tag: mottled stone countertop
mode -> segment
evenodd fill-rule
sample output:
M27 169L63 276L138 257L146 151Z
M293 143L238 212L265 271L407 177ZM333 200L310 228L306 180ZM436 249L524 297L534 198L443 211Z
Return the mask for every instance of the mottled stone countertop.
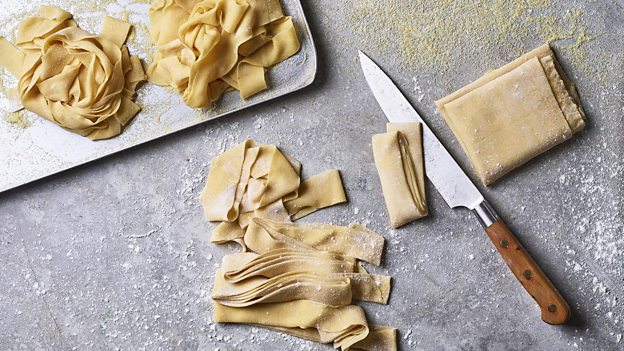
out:
M304 177L335 167L341 170L350 203L321 211L303 220L338 224L363 223L388 238L383 265L371 270L393 276L393 290L389 305L363 304L371 322L398 327L401 350L624 350L624 158L624 6L622 1L535 0L520 4L510 0L433 2L365 1L303 0L318 48L319 66L316 82L305 90L37 182L0 195L0 349L7 350L300 350L331 348L256 327L214 324L211 320L210 292L215 268L233 246L217 247L208 241L213 225L204 221L198 199L212 157L249 137L265 143L274 143L304 164ZM431 216L394 231L389 225L371 151L371 136L384 130L385 119L362 77L356 53L361 48L386 69L463 167L470 173L465 155L435 109L433 101L550 39L566 72L577 83L587 114L587 130L482 190L569 301L574 317L568 326L551 326L541 322L536 304L515 280L470 212L450 209L428 183Z

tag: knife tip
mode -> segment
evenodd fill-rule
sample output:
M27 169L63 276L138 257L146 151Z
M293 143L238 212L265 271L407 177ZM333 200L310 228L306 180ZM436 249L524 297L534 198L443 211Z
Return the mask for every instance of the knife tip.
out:
M360 50L358 50L358 54L361 61L362 58L368 58L365 53Z

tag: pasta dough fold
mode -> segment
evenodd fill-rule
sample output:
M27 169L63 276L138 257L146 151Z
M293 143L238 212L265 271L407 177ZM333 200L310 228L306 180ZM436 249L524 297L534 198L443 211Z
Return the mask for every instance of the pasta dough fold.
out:
M485 185L491 184L504 175L540 154L570 138L584 128L584 115L578 94L574 86L565 75L547 43L502 67L487 73L476 81L436 102L437 108L455 135L467 155L474 170Z
M372 141L374 158L380 179L387 209L392 227L397 228L417 219L424 217L428 214L424 181L425 176L422 141L422 125L418 123L388 123L387 128L387 133L374 135Z
M251 140L248 140L216 157L212 161L206 184L200 198L206 218L210 221L223 221L232 222L238 220L240 212L250 212L270 204L297 191L300 183L299 174L301 165L297 162L288 159L273 145L259 145Z
M156 0L149 9L151 39L158 47L153 61L148 70L149 80L156 84L173 86L180 93L187 104L193 108L208 107L219 98L227 89L237 89L243 99L262 91L268 87L265 77L265 69L274 65L297 53L301 47L291 17L284 16L279 0Z
M101 34L97 36L78 28L71 14L55 7L41 6L38 16L27 18L20 25L17 37L16 48L0 36L0 65L5 66L19 81L17 91L23 107L40 115L66 129L94 140L109 138L120 134L124 126L137 114L140 108L133 102L136 86L146 78L142 66L137 56L131 56L124 45L131 26L124 22L106 16Z

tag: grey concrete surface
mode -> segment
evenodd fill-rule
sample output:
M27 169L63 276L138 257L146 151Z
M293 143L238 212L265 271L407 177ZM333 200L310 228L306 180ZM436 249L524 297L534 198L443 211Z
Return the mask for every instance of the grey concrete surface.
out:
M0 195L0 350L306 350L331 348L256 327L213 324L209 294L216 265L235 247L210 245L208 236L213 226L204 220L196 198L202 188L211 157L249 137L277 145L303 163L306 176L334 167L341 168L350 203L318 212L304 221L343 224L361 222L387 237L387 247L382 266L371 270L395 277L389 306L363 304L371 322L398 327L401 350L624 350L624 226L623 222L624 80L624 16L621 1L555 2L556 7L580 7L595 39L585 44L589 55L580 62L567 51L554 46L566 70L577 83L587 112L588 128L576 138L539 157L483 191L568 300L573 311L573 319L567 326L550 326L540 321L538 307L519 285L469 212L449 209L429 183L431 216L396 231L389 227L371 151L370 135L384 130L385 119L366 86L356 59L356 49L364 49L388 71L466 170L470 170L458 145L435 111L433 101L477 78L481 73L543 43L538 35L513 43L514 51L494 44L480 44L486 59L464 58L461 48L450 58L464 69L423 68L412 65L396 50L378 47L353 27L349 15L357 1L304 1L320 55L318 79L311 88L262 106L175 135ZM389 47L401 47L401 38L388 35Z

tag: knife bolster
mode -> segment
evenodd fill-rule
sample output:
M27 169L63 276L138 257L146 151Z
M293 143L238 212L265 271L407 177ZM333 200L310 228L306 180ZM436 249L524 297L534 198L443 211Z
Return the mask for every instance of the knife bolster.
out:
M475 207L472 211L477 217L481 225L486 229L496 222L496 221L500 219L497 213L492 207L487 200L483 200L482 202Z

